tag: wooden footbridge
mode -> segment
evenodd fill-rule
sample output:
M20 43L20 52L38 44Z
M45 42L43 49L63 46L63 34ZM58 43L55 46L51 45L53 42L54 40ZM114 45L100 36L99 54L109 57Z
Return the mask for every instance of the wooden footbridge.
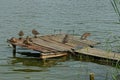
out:
M99 58L108 59L116 61L119 61L120 59L120 54L118 53L109 52L102 50L94 48L93 47L98 44L100 43L93 41L85 39L81 39L80 37L66 34L55 34L53 35L47 35L35 37L31 37L27 36L26 38L16 38L12 37L11 39L8 39L8 41L13 47L13 57L16 57L16 46L20 46L20 47L29 49L30 50L38 51L40 53L39 58L42 59L51 58L55 57L66 56L70 54L74 54L73 56L77 54L80 54L94 57Z

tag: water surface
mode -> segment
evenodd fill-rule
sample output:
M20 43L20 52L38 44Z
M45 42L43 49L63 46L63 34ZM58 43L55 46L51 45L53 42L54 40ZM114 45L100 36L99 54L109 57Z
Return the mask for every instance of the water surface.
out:
M84 32L88 32L92 33L91 37L89 37L89 39L102 42L102 44L97 46L98 48L105 49L110 49L113 51L119 52L120 32L119 33L120 27L120 23L118 22L118 18L109 0L0 0L0 37L1 35L0 42L0 80L53 80L89 80L89 73L94 72L95 74L95 80L107 80L105 79L111 80L111 78L113 74L118 74L115 67L113 67L105 65L101 65L96 63L80 61L70 60L55 60L48 62L45 64L38 60L30 59L15 59L11 58L12 56L12 48L8 47L7 45L6 39L7 39L13 36L18 37L17 33L21 30L25 31L25 35L32 35L31 31L33 28L38 30L39 31L41 35L46 34L52 34L54 33L54 29L62 29L63 34L68 32L68 30L75 30L75 34L80 35L84 33ZM24 57L22 56L18 55L20 56L18 57ZM72 31L68 33L72 33Z

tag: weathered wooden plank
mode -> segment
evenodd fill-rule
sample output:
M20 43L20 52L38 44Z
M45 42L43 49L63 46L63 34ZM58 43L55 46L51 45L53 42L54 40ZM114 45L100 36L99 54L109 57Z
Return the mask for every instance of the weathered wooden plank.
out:
M87 46L94 46L100 43L101 42L98 42L90 40L85 39L83 40L80 39L80 36L78 36L68 35L68 39L69 37L68 41L69 42L65 44L73 47L74 47L78 45ZM51 40L62 43L63 40L66 34L58 34L54 35L49 35L43 36L41 37L48 38L50 40Z
M41 46L37 45L32 43L29 45L23 43L24 39L16 39L16 42L13 42L9 41L9 43L14 45L27 48L33 50L41 52L55 52L57 51L49 47Z
M81 54L86 54L86 55L99 57L104 58L115 60L120 60L120 54L118 53L109 52L102 50L94 48L86 47L85 48L77 50L74 51Z
M69 45L68 45L55 41L45 37L41 37L43 38L36 38L32 39L34 44L43 45L47 47L49 47L59 51L68 51L72 48L74 47Z
M46 54L44 53L39 57L42 59L53 58L58 57L67 56L68 54L64 52L57 52L55 53L50 53Z
M58 45L48 42L49 41L45 41L41 39L35 39L34 38L33 43L37 45L42 46L48 47L57 51L67 51L69 49L61 46L59 46Z

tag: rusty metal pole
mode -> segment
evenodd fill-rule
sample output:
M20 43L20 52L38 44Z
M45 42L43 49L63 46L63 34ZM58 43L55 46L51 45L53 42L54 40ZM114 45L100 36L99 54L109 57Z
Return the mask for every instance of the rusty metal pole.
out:
M13 57L16 57L16 45L12 45L13 47Z
M94 80L94 73L90 73L90 80Z

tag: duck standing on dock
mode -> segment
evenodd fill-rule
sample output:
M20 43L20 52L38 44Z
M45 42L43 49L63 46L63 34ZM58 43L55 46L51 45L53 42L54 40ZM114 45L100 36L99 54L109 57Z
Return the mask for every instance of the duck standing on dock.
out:
M32 35L33 34L36 39L37 37L37 35L41 34L36 30L34 28L32 31Z
M28 35L25 40L22 42L27 45L31 45L32 42L30 37Z
M22 39L23 35L24 37L24 32L22 30L17 34L19 35L19 39Z
M62 43L64 44L67 43L69 38L68 34L67 33L63 39Z
M83 40L84 40L89 36L92 34L87 32L83 34L80 39Z

